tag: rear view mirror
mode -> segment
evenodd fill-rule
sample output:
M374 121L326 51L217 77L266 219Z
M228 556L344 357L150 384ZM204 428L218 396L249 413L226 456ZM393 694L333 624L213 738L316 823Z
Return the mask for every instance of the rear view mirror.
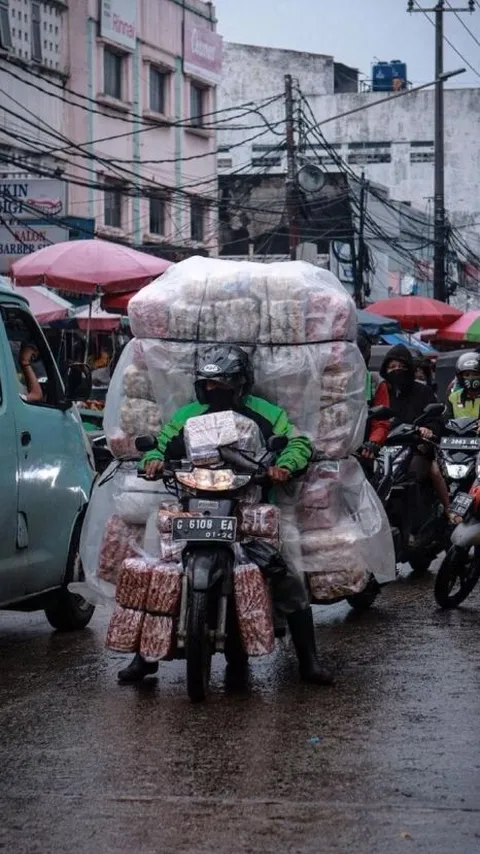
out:
M288 438L284 435L273 435L268 439L267 444L268 450L277 453L279 453L285 449L288 444Z
M90 398L92 385L91 372L88 366L82 363L74 363L68 367L65 382L65 398L68 403L87 400Z
M153 451L158 449L158 445L157 440L155 436L151 434L140 436L135 439L135 446L138 451L143 454Z
M433 403L428 405L424 410L424 414L435 417L444 415L445 409L445 405L441 403Z
M385 420L393 418L394 414L390 408L386 406L375 406L369 410L369 417L378 420Z

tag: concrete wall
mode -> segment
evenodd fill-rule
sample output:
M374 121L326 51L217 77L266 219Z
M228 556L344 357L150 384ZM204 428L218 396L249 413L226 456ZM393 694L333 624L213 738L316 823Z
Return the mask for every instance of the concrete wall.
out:
M358 175L364 169L368 179L388 188L392 199L409 201L421 211L432 211L433 183L434 91L425 90L402 97L323 125L321 129L327 140L338 145L337 152ZM372 93L333 94L333 60L327 57L227 44L225 48L224 80L219 90L219 106L223 108L251 99L260 101L283 91L283 75L288 72L298 79L300 89L309 102L315 119L309 116L309 124L320 123L343 112L374 104L383 96ZM446 146L445 151L446 208L455 224L480 220L480 89L445 89ZM242 145L241 141L255 134L254 130L231 130L219 133L219 174L240 169L249 171L251 158L263 155L258 146L274 148L282 139L267 128L262 132L262 122L252 114L242 119L243 125L258 126L259 139ZM322 149L319 136L309 132L307 154L312 159L322 157L326 170L338 168ZM284 117L284 103L280 101L263 111L269 122L280 122ZM274 175L286 169L284 153L277 151L282 164L269 167L267 161L251 170ZM285 131L280 123L276 131ZM270 155L268 151L262 151L265 158Z

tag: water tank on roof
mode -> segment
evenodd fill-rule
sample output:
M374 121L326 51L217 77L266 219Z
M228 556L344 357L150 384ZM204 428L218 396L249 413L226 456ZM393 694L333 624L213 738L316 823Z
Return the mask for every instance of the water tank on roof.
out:
M390 62L378 62L373 65L372 70L372 91L377 92L391 92L405 89L407 85L407 65L399 60L393 60Z

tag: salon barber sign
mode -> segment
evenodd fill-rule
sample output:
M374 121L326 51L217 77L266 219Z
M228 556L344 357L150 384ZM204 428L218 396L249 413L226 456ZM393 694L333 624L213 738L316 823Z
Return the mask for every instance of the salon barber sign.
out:
M184 28L184 55L183 68L185 73L215 85L220 81L222 69L223 49L223 44L221 36L209 29L187 23Z

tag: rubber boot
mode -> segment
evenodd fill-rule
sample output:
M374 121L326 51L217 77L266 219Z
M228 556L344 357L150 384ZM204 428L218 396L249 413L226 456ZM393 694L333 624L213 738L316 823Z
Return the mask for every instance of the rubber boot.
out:
M158 662L146 662L141 655L137 653L130 664L126 668L119 671L117 677L119 682L124 684L141 682L146 676L155 674L158 670Z
M333 684L333 675L332 671L321 665L318 659L316 650L314 632L312 609L308 607L288 615L287 620L299 663L300 675L303 681L313 684L324 685Z

